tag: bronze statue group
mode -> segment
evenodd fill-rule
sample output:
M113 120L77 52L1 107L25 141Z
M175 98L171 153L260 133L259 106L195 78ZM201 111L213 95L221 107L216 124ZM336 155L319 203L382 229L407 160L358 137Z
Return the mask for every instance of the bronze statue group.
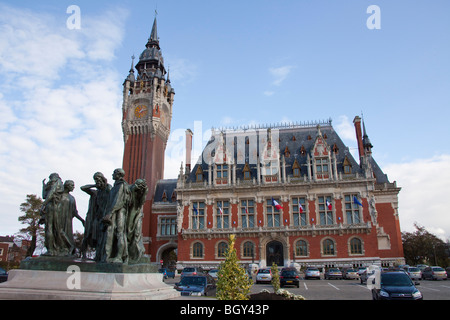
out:
M136 180L134 184L130 185L124 179L125 173L123 169L116 169L113 173L114 186L109 185L107 180L101 172L95 173L93 177L95 184L84 185L80 189L90 195L89 205L85 220L80 217L77 210L75 199L70 193L74 188L74 183L71 179L63 182L57 173L52 173L49 177L49 181L43 180L43 196L44 202L41 208L41 216L40 223L45 225L45 245L48 256L73 256L75 252L75 245L72 226L73 217L79 219L85 227L81 250L82 259L86 259L86 252L89 247L95 250L95 262L124 263L137 263L145 252L142 239L142 222L143 214L142 210L148 190L145 180L141 179Z

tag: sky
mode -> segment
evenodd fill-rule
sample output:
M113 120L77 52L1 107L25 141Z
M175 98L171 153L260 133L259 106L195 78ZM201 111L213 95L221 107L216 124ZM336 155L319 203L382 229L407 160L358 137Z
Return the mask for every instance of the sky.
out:
M363 115L367 132L373 145L373 156L385 173L402 188L398 197L401 231L413 232L415 222L445 240L450 238L450 218L447 207L447 193L450 188L450 150L448 146L450 106L450 4L449 0L419 1L346 0L338 1L282 0L208 1L204 0L96 1L0 1L0 235L14 235L22 226L17 220L20 206L28 194L42 195L42 181L55 171L65 180L75 180L76 189L73 193L81 216L85 216L89 198L79 187L93 182L92 175L101 170L110 181L113 170L122 166L123 136L121 127L122 85L130 69L132 55L138 56L145 48L157 9L158 33L161 48L175 93L171 133L166 151L165 178L176 178L184 153L184 132L188 127L194 130L194 150L202 150L198 138L205 144L213 127L234 127L257 124L314 121L332 119L334 128L353 153L357 150L353 121L354 117ZM74 228L82 231L81 223L74 221Z

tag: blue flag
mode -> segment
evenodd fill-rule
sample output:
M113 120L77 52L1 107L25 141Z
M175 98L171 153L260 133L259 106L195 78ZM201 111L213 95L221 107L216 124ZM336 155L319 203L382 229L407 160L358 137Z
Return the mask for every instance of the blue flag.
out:
M196 215L198 215L198 211L196 207L195 206L194 204L193 207L193 208Z
M363 207L362 203L359 201L358 200L355 195L353 198L354 203L362 207Z

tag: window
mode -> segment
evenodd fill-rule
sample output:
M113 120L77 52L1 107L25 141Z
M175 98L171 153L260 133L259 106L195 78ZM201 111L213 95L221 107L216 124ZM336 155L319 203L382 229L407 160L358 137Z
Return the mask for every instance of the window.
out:
M307 242L303 240L298 240L295 245L295 255L298 256L308 256L308 249Z
M204 229L205 227L205 203L203 202L193 202L192 211L192 229Z
M254 200L241 200L240 213L241 211L241 222L242 228L253 228L254 226L255 207Z
M343 162L344 172L344 174L351 174L352 170L352 167L350 161L349 161L347 156L346 156Z
M203 171L201 166L199 165L196 171L196 182L202 182L203 180Z
M160 218L160 235L162 236L177 235L177 230L176 225L177 227L176 221L176 217L167 217L163 218Z
M293 169L293 176L296 177L300 177L300 171L301 173L299 163L295 160L292 167Z
M328 159L326 158L322 158L324 159L316 159L316 170L317 174L327 174L328 172Z
M293 218L294 226L306 226L307 224L307 216L306 209L307 209L305 197L293 197L292 200L292 210L293 210L292 214Z
M217 251L217 257L221 258L225 257L225 255L228 249L228 244L225 242L221 242L218 244Z
M216 174L217 178L228 178L228 165L224 164L222 165L217 165L217 167Z
M272 205L272 199L267 199L266 202L267 225L269 227L279 227L280 225L280 213L278 209ZM279 199L273 199L279 203L281 203Z
M193 258L203 258L203 244L201 242L197 242L193 244L192 251L193 249L192 254Z
M250 241L246 241L243 245L243 257L250 258L254 258L254 244Z
M264 175L274 175L278 174L278 165L277 161L267 161L264 166L264 172L263 170Z
M353 254L363 254L362 247L362 241L358 238L352 238L350 242L350 253Z
M229 228L229 215L230 211L229 206L229 201L217 201L216 216L217 228Z
M319 211L320 225L330 225L334 223L333 220L332 204L331 197L329 196L320 196L318 197L319 205Z
M251 178L250 168L248 164L249 163L246 163L243 169L244 179L245 180L250 180Z
M335 255L336 250L335 249L335 244L333 240L329 239L325 239L322 244L323 246L323 255Z
M353 194L349 195L345 195L344 200L345 204L346 222L348 224L358 224L361 222L360 219L360 212L359 207L360 206L355 203L354 204L353 198L356 197L357 199L357 194Z

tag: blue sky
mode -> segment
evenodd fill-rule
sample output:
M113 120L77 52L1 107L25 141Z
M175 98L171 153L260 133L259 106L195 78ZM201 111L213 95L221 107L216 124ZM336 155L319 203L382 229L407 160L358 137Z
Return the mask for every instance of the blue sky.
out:
M72 1L0 1L0 140L0 190L3 204L0 209L0 234L14 234L20 227L17 221L20 204L29 193L41 195L42 180L55 170L65 179L74 179L77 187L91 182L94 171L103 171L107 177L122 164L123 144L121 126L122 83L128 73L132 55L138 56L143 51L151 30L156 8L160 43L176 94L172 122L172 134L166 151L166 178L174 178L183 159L181 138L186 128L194 128L194 121L201 121L201 131L206 138L211 127L332 119L335 128L348 146L355 152L356 145L352 119L363 112L367 130L372 143L374 157L390 179L402 187L399 199L399 211L402 230L411 231L415 221L444 238L450 238L450 225L445 202L450 184L450 151L447 144L450 133L448 124L450 100L450 3L446 1L365 1L361 0L329 1L286 0L208 1ZM70 30L65 23L70 16L66 11L70 5L77 5L81 11L80 29ZM367 29L366 21L372 15L366 11L371 4L380 7L381 29ZM79 190L74 192L81 216L85 215L88 197Z

